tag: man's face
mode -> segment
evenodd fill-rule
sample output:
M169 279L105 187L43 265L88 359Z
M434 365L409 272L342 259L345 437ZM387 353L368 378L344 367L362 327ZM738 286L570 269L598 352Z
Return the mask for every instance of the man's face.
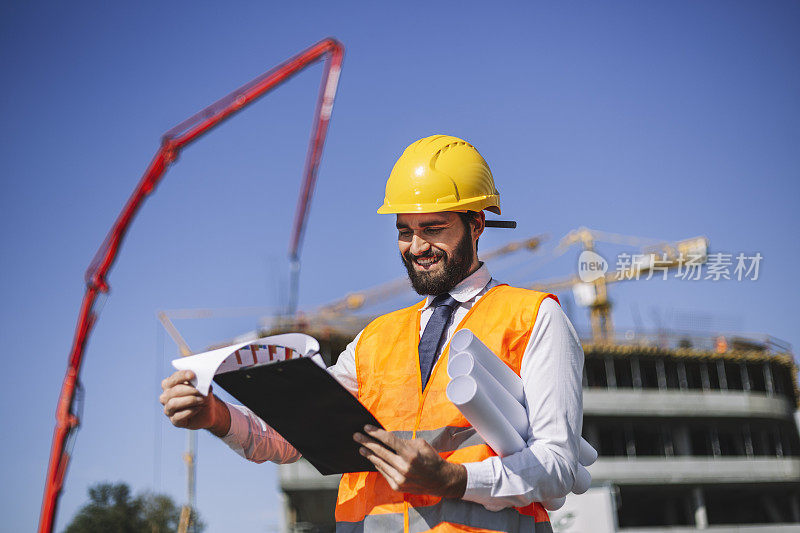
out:
M473 232L461 222L460 216L453 212L422 214L397 214L398 243L401 257L414 290L421 295L437 295L449 291L477 267L478 261L475 253Z

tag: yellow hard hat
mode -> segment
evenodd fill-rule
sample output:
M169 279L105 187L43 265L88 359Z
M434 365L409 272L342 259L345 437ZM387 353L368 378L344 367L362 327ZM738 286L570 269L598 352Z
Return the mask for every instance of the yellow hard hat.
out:
M500 215L499 198L489 166L476 149L469 143L459 138L445 135L435 135L421 139L408 146L396 163L387 181L384 203L378 210L378 214L415 213L428 213L446 211L479 211L486 209Z

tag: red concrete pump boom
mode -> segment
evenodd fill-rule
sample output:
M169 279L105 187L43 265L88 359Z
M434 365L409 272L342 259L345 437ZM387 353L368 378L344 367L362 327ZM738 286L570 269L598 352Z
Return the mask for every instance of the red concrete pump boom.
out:
M80 387L78 380L82 359L89 336L96 321L98 297L110 291L107 277L130 225L146 197L153 192L170 164L174 163L182 149L292 76L318 60L326 59L299 199L296 211L289 251L294 273L298 271L301 242L337 88L344 52L343 45L331 37L317 43L217 101L164 134L161 146L100 247L85 274L86 288L56 412L56 421L39 523L39 533L52 532L59 497L62 489L70 454L67 442L79 426L79 416L76 409L76 394Z

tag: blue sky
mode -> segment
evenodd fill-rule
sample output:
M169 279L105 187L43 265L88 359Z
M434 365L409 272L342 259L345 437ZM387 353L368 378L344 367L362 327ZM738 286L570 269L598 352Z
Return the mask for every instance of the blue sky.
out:
M698 316L739 329L769 334L799 345L796 281L800 152L800 5L795 2L704 2L437 3L214 3L210 2L62 3L5 2L0 9L0 64L3 74L0 133L0 236L2 240L0 330L6 370L0 376L0 411L7 429L0 450L7 489L0 508L9 531L30 530L38 517L56 403L83 289L82 278L86 266L156 149L161 134L196 111L319 39L332 34L347 47L342 77L305 240L300 302L305 309L402 274L391 217L375 215L391 165L409 142L432 133L452 133L473 142L492 166L505 216L520 222L516 232L492 230L480 240L483 251L533 234L548 233L552 242L581 225L612 232L671 240L706 234L714 252L763 254L759 281L715 282L656 281L619 284L612 289L616 323L623 329L640 320L649 328L676 316ZM162 308L278 306L284 301L289 234L321 71L317 64L186 150L138 216L110 277L112 291L88 348L82 375L87 402L57 521L60 530L84 500L87 485L104 480L124 480L138 490L155 489L183 499L183 434L158 417L157 390L175 348L161 337L153 313ZM274 466L247 464L207 434L199 436L198 503L211 531L275 531L282 518ZM196 349L256 326L256 317L181 325ZM576 250L536 271L528 258L508 265L509 281L522 283L574 272ZM586 324L585 311L574 309L575 323Z

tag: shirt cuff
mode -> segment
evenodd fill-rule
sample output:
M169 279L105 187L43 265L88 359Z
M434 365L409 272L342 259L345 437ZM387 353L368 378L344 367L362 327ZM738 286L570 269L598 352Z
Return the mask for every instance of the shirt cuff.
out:
M494 484L494 467L492 461L493 458L488 458L487 460L469 463L463 463L467 473L467 480L466 489L462 499L484 505L489 511L498 511L508 506L506 505L492 504L492 491Z

